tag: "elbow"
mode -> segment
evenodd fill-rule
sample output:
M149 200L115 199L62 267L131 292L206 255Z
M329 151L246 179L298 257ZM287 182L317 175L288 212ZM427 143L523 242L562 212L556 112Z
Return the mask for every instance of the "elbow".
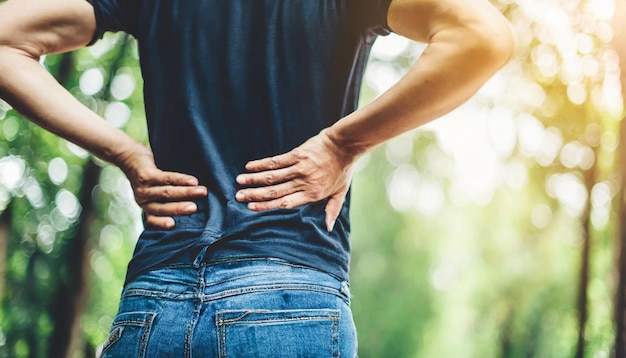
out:
M40 55L27 46L15 46L14 44L10 43L2 36L0 36L0 98L6 100L12 90L11 89L15 87L15 72L22 67L25 62L22 61L39 61Z
M11 49L7 46L0 43L0 99L5 99L8 90L9 82L8 77L11 73L12 70L11 65Z
M476 16L456 17L452 23L432 35L429 40L430 44L438 43L445 46L456 54L458 59L466 69L473 73L491 76L505 65L514 55L517 45L517 38L508 20L502 14L495 12L488 15L474 14Z
M481 62L485 65L490 66L497 70L504 66L513 56L517 47L517 38L509 22L503 17L495 21L483 22L483 23L473 26L472 33L473 38L475 38L474 49L481 58Z
M5 75L9 74L10 68L9 68L11 61L10 55L12 51L11 48L3 43L0 37L0 86L4 85L3 84L3 79Z
M38 62L44 53L41 48L24 43L19 44L9 39L5 39L0 36L0 56L4 57L9 56L18 55L27 57L32 59Z
M513 56L515 54L517 46L517 38L510 23L503 19L501 23L493 30L491 32L491 51L501 64L502 65L506 64Z

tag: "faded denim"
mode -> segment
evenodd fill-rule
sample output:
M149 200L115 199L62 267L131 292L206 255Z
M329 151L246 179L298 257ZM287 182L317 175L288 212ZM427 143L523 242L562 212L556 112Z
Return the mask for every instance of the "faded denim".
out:
M124 288L119 310L102 350L102 357L318 357L355 357L357 345L356 332L349 306L350 298L348 284L328 274L275 259L240 259L212 264L194 264L194 266L164 268L141 275Z

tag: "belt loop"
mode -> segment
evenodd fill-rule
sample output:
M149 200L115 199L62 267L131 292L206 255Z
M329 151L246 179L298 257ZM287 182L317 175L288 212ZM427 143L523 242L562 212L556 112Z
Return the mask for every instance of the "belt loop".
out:
M198 268L202 266L204 259L204 257L208 248L208 245L202 248L202 249L196 257L193 263L193 267L197 269Z
M351 299L352 297L350 292L349 283L346 281L342 281L341 284L340 292L345 295L348 299Z

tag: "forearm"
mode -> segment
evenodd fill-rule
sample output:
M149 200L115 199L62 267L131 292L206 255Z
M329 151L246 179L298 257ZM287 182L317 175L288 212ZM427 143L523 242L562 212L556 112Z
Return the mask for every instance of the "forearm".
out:
M398 135L427 123L454 109L471 97L491 76L507 62L513 51L515 41L508 24L503 22L485 25L471 23L448 27L436 31L428 39L429 44L424 52L404 77L388 91L366 106L342 119L326 130L328 136L338 149L350 156L356 157L383 142Z
M0 97L36 124L84 148L104 160L120 165L123 153L128 152L138 144L124 132L115 128L77 100L54 79L39 63L37 59L17 49L0 45Z
M0 6L0 97L36 124L86 149L95 155L120 167L131 183L136 201L145 211L146 225L170 230L176 224L171 215L186 215L196 212L197 208L192 199L207 196L207 188L198 184L198 179L186 174L163 171L156 167L152 152L148 148L113 126L82 104L58 83L39 63L39 58L45 54L68 52L85 46L91 39L97 26L92 5L84 0L58 0L50 1L28 0L12 0Z

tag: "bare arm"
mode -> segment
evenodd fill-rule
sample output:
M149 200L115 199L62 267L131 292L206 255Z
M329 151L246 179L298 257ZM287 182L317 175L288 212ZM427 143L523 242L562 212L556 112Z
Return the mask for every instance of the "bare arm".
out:
M499 69L506 63L513 53L515 40L508 22L487 0L393 0L389 9L388 22L393 31L416 41L429 43L426 50L409 71L395 86L367 106L339 121L328 129L328 136L348 152L359 155L387 140L439 117L465 102Z
M61 86L38 62L40 57L45 54L67 52L84 46L91 40L96 24L92 6L86 0L11 0L0 6L0 97L35 123L52 132L83 147L103 159L119 166L131 181L137 201L147 213L147 224L165 228L172 227L175 222L167 215L188 214L196 211L192 202L177 202L159 203L163 200L187 199L206 194L206 188L197 186L197 179L187 175L161 171L156 168L150 150L104 120L83 105Z
M246 169L252 172L238 176L238 183L249 186L262 184L266 187L243 189L238 192L237 199L249 203L249 209L256 210L292 207L328 198L326 223L330 232L349 186L352 165L359 156L387 140L431 121L452 110L470 98L513 55L515 38L507 21L487 0L392 0L388 14L388 23L393 31L410 39L428 44L427 48L406 75L393 87L370 104L340 120L297 148L285 154L248 163Z

